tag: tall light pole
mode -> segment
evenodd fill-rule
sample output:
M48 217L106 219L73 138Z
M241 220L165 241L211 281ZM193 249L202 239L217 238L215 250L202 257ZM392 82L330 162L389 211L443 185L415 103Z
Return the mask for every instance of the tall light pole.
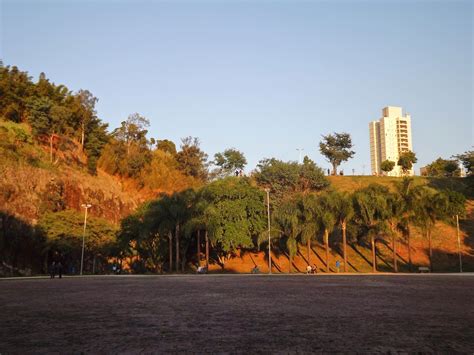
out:
M304 151L304 148L299 148L295 149L299 152L299 159L298 161L300 165L302 163L301 159L302 155L302 151Z
M268 188L265 189L267 196L267 207L268 227L268 246L269 266L269 274L271 274L272 273L271 268L272 264L271 257L271 234L270 229L271 231L270 222L270 214L269 199L269 195L270 189Z
M90 204L82 204L81 207L86 209L85 210L84 225L83 232L83 236L82 251L81 258L80 275L83 275L83 261L84 257L85 241L86 227L87 223L87 219L88 209L92 207L92 205Z
M463 272L462 263L461 248L460 241L459 224L459 216L457 215L454 217L456 218L457 236L458 247L459 261L459 266L461 274Z

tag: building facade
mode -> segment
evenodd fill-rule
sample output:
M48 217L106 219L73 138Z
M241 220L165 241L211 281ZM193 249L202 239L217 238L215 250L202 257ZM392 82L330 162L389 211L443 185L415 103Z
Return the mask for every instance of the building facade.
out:
M371 169L372 175L403 176L401 168L396 164L392 172L386 173L381 170L381 163L386 160L390 160L397 164L398 160L400 153L407 151L412 151L411 118L409 114L402 115L402 108L389 106L382 109L382 117L377 121L369 122L370 149L371 161ZM414 171L412 168L406 175L414 175Z

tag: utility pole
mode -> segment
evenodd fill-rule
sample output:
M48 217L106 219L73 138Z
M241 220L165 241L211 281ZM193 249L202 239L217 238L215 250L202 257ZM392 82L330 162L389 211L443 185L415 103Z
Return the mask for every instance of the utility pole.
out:
M86 209L85 210L84 225L83 232L83 236L82 251L81 258L80 275L83 275L83 263L84 257L85 243L86 227L87 223L87 219L88 209L92 207L92 205L90 204L82 204L81 207Z

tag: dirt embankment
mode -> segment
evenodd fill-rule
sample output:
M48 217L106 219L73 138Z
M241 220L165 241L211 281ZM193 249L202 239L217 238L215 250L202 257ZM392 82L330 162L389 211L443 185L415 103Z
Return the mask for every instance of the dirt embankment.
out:
M95 177L70 168L63 168L59 170L37 168L26 164L12 167L2 166L0 177L0 209L34 224L44 210L52 210L71 209L80 210L83 203L89 203L94 206L90 211L92 216L104 218L115 224L120 222L121 218L131 213L138 205L143 200L138 192L134 193L124 190L121 181L101 172Z

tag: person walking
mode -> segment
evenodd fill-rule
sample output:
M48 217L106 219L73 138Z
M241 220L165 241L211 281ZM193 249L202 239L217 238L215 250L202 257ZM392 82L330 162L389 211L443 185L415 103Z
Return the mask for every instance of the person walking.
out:
M50 276L51 279L55 278L56 264L54 260L50 266L49 272Z
M56 265L56 270L59 278L62 278L62 269L63 267L61 262L59 260Z

